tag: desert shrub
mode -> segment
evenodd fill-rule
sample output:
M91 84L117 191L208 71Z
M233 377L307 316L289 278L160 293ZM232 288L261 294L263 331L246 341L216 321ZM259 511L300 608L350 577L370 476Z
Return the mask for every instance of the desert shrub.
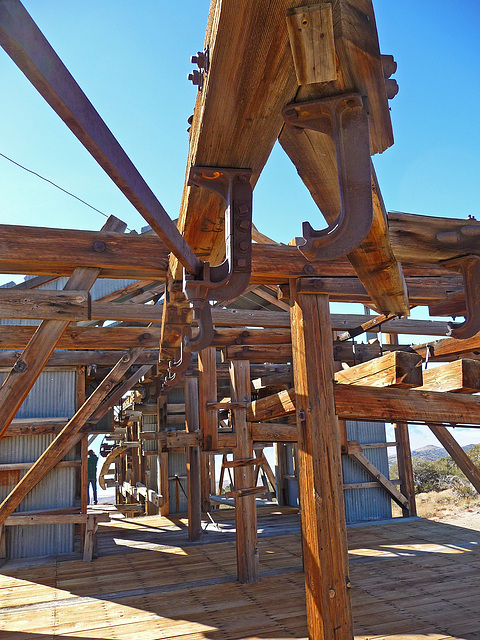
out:
M454 477L447 465L441 462L446 459L435 461L425 461L413 458L413 473L416 493L421 493L433 491L441 491L454 486Z

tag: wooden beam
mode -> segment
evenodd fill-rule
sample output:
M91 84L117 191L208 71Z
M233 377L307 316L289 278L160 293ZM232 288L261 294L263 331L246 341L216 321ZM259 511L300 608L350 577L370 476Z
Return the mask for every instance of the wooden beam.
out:
M71 350L86 349L113 350L122 350L132 348L136 346L142 346L147 349L157 348L160 336L160 329L156 327L92 327L66 326L63 333L58 339L55 348ZM24 348L33 339L38 327L5 325L0 327L0 347L6 349L13 349ZM61 361L62 356L56 353L57 362ZM66 321L52 321L47 322L61 322L68 325ZM95 358L86 363L96 362ZM64 357L68 360L68 356Z
M69 291L63 290L57 291L0 289L0 318L21 319L84 320L89 319L90 311L90 295L88 291Z
M421 355L425 360L428 352L428 359L433 361L450 360L463 356L465 354L475 353L480 351L480 334L477 334L470 338L462 339L447 338L417 345L412 345L412 349Z
M334 302L361 302L368 305L375 301L367 291L361 281L357 278L323 277L325 278L305 278L301 280L303 293L324 293L329 295L329 299ZM409 300L412 305L427 305L434 300L442 300L446 298L447 292L463 288L463 280L461 276L454 274L449 276L415 277L408 277L404 279L408 290Z
M171 251L191 273L198 273L201 264L185 241L155 195L67 69L22 4L17 0L13 0L0 6L0 44L42 96L78 139Z
M332 380L334 372L328 297L306 295L293 291L292 296L292 339L298 433L298 465L304 564L309 638L316 640L327 638L353 639L353 626L351 609L348 568L348 555L343 493L339 432L335 410Z
M423 384L419 389L433 391L469 393L477 393L480 389L480 361L467 359L453 361L442 365L425 369L423 373Z
M361 445L357 442L351 441L348 446L348 455L356 462L386 490L391 497L401 508L408 508L408 499L396 488L394 484L375 467L366 457L363 453Z
M472 484L477 492L480 493L480 470L474 463L448 430L446 427L432 425L428 425L430 429L458 466Z
M353 385L336 384L334 388L336 413L341 419L387 422L421 422L439 424L451 424L480 426L480 397L463 395L458 393L443 393L432 391L420 391L416 389L404 389L365 387ZM262 422L287 416L295 412L295 391L290 389L253 402L249 405L248 419L253 422Z
M0 440L10 424L68 326L69 322L62 320L49 320L43 322L38 328L34 328L34 333L0 389ZM98 269L83 267L77 267L63 289L67 291L89 290L93 285L99 273ZM112 231L125 230L126 224L111 215L101 229L105 231Z
M236 536L237 568L238 580L242 583L251 583L260 581L259 558L257 543L257 519L255 495L245 493L249 489L253 489L255 484L255 474L253 466L248 464L244 466L235 466L234 471L234 491L238 494L235 498L235 516ZM233 454L234 462L253 458L253 443L250 424L247 420L246 404L251 400L250 389L250 376L249 363L245 361L231 362L230 368L232 401L236 403L243 403L244 407L238 406L232 409L232 419L237 439L237 444Z
M301 0L277 0L274 6L259 2L249 4L224 2L211 7L205 42L209 49L209 70L205 76L202 91L198 92L190 135L190 146L186 173L195 165L225 167L247 167L253 170L251 184L255 185L283 124L280 109L294 97L297 86L288 40L285 12L287 8L301 4ZM218 196L204 189L192 189L185 184L178 226L195 253L215 265L223 259L224 249L222 230L224 225L224 205ZM223 81L229 77L229 84Z
M478 252L478 235L480 231L480 222L470 218L466 219L435 217L396 212L388 212L388 220L390 239L397 259L403 262L428 263L435 263L468 254Z
M101 366L112 367L125 352L125 350L83 350L77 351L73 350L67 351L58 350L53 352L48 362L48 367L55 367L87 365L94 364ZM12 350L0 350L0 367L9 367L13 366L21 354L21 352ZM155 364L158 360L158 349L145 349L137 360L137 364L141 365L146 364Z
M26 496L76 444L82 436L78 432L106 396L134 362L141 350L137 348L131 351L128 356L123 356L117 364L84 403L53 441L41 455L32 467L3 501L0 505L0 524L1 526Z
M120 278L150 278L154 280L160 280L166 277L169 252L158 237L139 234L125 234L106 229L99 231L69 230L65 229L32 227L16 225L0 225L0 272L5 273L17 273L66 276L72 274L76 264L99 269L101 277ZM94 247L104 249L97 252Z
M199 400L200 422L200 431L202 435L202 451L215 451L218 447L218 411L206 404L210 402L216 403L218 399L217 394L216 353L216 348L212 346L202 350L198 355Z
M332 8L330 3L319 4L296 8L287 11L287 26L298 85L332 81L337 79L336 57L333 30Z
M201 522L201 488L200 465L200 446L187 446L187 483L188 505L188 536L191 541L200 539L202 531ZM187 378L185 381L185 414L186 418L185 423L187 432L197 434L200 426L199 411L198 382L197 378Z
M128 378L122 383L118 385L116 389L107 397L89 417L89 423L97 422L103 418L113 406L121 402L122 397L130 391L151 369L153 365L142 365Z
M399 351L392 351L379 358L336 372L335 379L336 383L379 387L419 387L422 383L422 358L418 354Z
M355 0L347 3L338 1L332 4L335 43L340 73L338 80L325 84L306 85L300 88L295 101L300 102L353 91L368 97L371 140L371 154L381 152L393 143L393 138L372 3ZM371 230L359 247L348 256L356 272L368 291L378 311L385 313L409 314L408 298L401 267L394 254L388 238L385 209L372 164L373 223ZM299 174L328 223L333 223L340 211L338 180L334 143L328 136L315 131L305 131L299 136L290 127L285 127L279 139L280 143L295 165Z

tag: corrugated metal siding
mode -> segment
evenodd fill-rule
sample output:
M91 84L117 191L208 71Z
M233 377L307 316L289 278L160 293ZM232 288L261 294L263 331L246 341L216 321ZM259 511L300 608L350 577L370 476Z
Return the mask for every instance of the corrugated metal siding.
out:
M347 522L351 522L392 518L391 500L385 490L379 487L367 489L349 489L344 491L346 515ZM361 444L386 442L385 425L380 423L362 422L347 422L347 434L349 440L356 440ZM371 482L372 478L351 459L347 456L342 456L343 479L345 484ZM388 478L388 455L386 447L376 449L367 449L362 453Z
M155 432L158 430L157 425L157 415L144 414L142 418L142 431ZM155 451L159 448L157 442L153 441L144 441L143 446L145 451Z
M186 454L181 453L169 453L168 461L169 467L168 473L170 478L176 475L180 477L180 482L186 494L187 492L187 484L185 479L186 473ZM181 488L178 486L178 510L176 506L176 480L169 480L169 505L170 513L186 513L188 506L188 501Z
M17 414L17 418L54 417L72 417L75 412L76 369L57 371L46 370L42 372ZM12 527L7 529L7 557L12 558L30 557L72 552L73 548L73 537L74 529L72 525L39 525L41 526ZM62 468L53 470L29 493L16 510L17 512L68 507L74 507L75 489L75 468ZM0 463L35 462L54 439L53 433L41 435L12 437L1 439L0 444ZM0 500L5 498L25 472L18 472L5 478L0 484ZM0 383L5 380L7 372L0 372ZM74 459L75 455L72 450L64 459Z
M16 415L17 418L65 417L72 417L75 412L76 390L76 370L74 368L67 370L44 370L40 375ZM0 373L0 384L4 383L8 373L4 371Z

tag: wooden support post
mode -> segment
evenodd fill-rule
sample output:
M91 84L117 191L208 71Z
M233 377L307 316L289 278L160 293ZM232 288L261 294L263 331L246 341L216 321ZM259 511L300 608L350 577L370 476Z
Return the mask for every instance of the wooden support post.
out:
M200 460L201 489L201 505L202 511L206 513L210 512L210 489L211 485L210 478L210 461L209 454L201 451Z
M409 436L408 423L404 422L394 423L395 439L397 443L397 458L398 474L400 481L400 491L408 499L408 508L402 506L402 517L417 516L417 511L415 493L415 487L410 443ZM385 334L385 344L398 345L398 335L394 334Z
M255 495L249 495L235 497L236 546L237 552L237 571L239 581L243 583L259 582L259 560L257 544L257 521ZM232 418L235 432L237 436L237 446L234 450L233 460L253 459L253 444L251 432L251 425L247 420L246 414L247 404L250 400L250 374L249 361L231 361L230 368L231 394L232 402L245 403L244 407L232 408ZM254 487L255 470L253 465L234 467L235 492Z
M80 440L82 436L79 431L91 415L140 354L143 349L139 348L131 351L122 357L117 364L89 397L83 405L61 431L0 505L0 525L11 514L24 498L55 466Z
M276 474L276 496L279 506L283 506L288 504L287 485L286 477L287 473L287 457L286 444L278 442L275 443L276 459L275 476Z
M415 492L415 486L414 482L412 461L408 427L407 423L400 422L394 423L395 439L397 443L397 452L398 474L400 481L400 487L401 493L408 499L408 508L402 507L402 513L404 517L413 516L417 515Z
M83 561L88 562L92 561L94 553L94 547L95 529L96 525L95 520L95 514L89 514L86 519L85 532L83 551Z
M169 483L168 476L169 478L168 463L168 452L164 453L163 452L159 454L159 464L160 486L160 492L163 496L163 503L160 508L160 515L165 516L169 515L169 498L170 500L169 491Z
M302 527L308 627L310 640L353 640L353 633L348 568L348 555L342 479L340 441L333 394L334 365L328 299L326 295L308 295L297 293L293 282L291 318L294 374L296 397L296 408L298 428L298 461L299 487Z
M207 451L217 450L218 446L218 410L207 407L207 402L217 403L216 351L215 347L208 347L199 352L198 357L199 379L200 426L203 443L202 450Z
M40 374L58 342L69 325L69 321L61 320L46 320L41 323L30 340L0 389L0 438L2 437ZM87 291L92 287L100 272L100 269L85 267L76 267L63 290L83 290ZM101 231L125 231L126 225L111 215L103 227Z
M188 536L191 541L198 540L201 536L201 489L200 466L200 446L189 446L187 449L187 482L188 504ZM186 430L193 433L198 432L199 428L198 380L195 378L186 378L185 383L185 406Z

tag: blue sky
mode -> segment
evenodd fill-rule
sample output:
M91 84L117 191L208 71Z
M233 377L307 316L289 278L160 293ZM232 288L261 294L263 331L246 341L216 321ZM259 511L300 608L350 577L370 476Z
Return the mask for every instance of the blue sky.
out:
M202 48L209 0L177 0L173 3L162 0L84 0L75 3L62 0L25 0L24 4L172 217L177 218L184 179L188 140L186 120L193 110L196 89L185 78L192 68L189 57ZM381 51L395 56L399 65L395 77L401 89L390 105L396 144L374 160L387 209L451 217L473 215L480 219L478 193L480 130L477 124L480 87L477 76L480 65L480 4L472 0L427 0L411 3L400 0L374 0ZM1 98L0 103L0 152L52 180L108 214L113 213L138 230L146 224L4 52L0 51ZM102 216L0 157L0 223L94 229L104 224ZM303 219L321 226L321 217L283 150L276 146L254 193L254 221L259 229L284 243L299 234ZM12 278L0 276L0 284Z

